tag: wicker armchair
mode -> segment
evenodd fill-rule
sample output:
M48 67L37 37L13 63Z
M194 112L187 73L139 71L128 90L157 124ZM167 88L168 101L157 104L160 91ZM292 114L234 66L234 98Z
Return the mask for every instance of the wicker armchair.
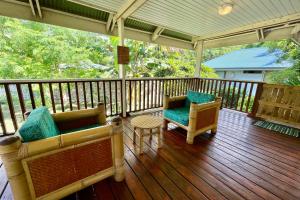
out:
M221 105L221 98L212 96L213 100L209 102L205 103L198 103L191 101L191 103L187 104L188 97L186 96L169 97L168 95L165 95L164 100L164 129L167 129L169 121L181 127L187 131L187 137L186 142L193 145L194 137L209 130L213 133L216 133L217 129L217 124L219 112ZM172 116L168 113L171 112ZM196 92L188 91L194 93ZM207 93L203 95L208 95Z
M122 130L122 122L120 118L115 118L110 124L106 124L105 109L103 104L99 104L97 108L53 114L52 116L59 129L63 131L72 130L78 130L52 137L26 143L22 143L18 136L11 136L0 139L0 153L15 200L40 199L59 199L93 184L105 178L113 175L116 181L122 181L124 178L124 152ZM95 122L99 123L102 126L81 130L77 129L83 126L88 126Z

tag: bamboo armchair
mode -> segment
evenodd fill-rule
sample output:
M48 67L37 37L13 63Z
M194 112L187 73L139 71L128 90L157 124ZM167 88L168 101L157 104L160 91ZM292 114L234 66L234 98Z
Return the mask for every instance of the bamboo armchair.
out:
M221 97L215 97L215 100L211 102L198 104L194 102L191 102L190 107L188 112L187 123L183 124L179 122L169 118L164 115L164 121L163 126L166 130L169 122L171 122L186 130L187 130L187 137L186 142L189 144L193 144L194 138L196 136L209 130L213 133L213 134L217 132L217 125L219 112L221 105ZM170 97L167 95L165 95L164 99L163 110L180 108L184 107L187 96L182 96Z
M97 108L84 110L59 113L52 115L59 129L64 131L97 122L102 126L94 128L76 131L48 138L30 142L22 143L18 136L11 136L0 139L0 155L4 165L13 194L15 200L43 199L59 199L82 189L110 176L114 176L116 181L122 181L124 178L124 155L122 122L120 118L115 118L110 124L106 123L105 109L103 104L99 104Z

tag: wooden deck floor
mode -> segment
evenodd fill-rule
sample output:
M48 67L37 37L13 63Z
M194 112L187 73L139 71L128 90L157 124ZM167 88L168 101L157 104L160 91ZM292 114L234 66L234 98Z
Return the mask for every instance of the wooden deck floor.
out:
M130 124L130 117L124 120L125 163L126 173L125 181L118 183L109 178L64 199L106 199L181 199L227 199L231 200L238 199L286 199L293 200L300 199L300 139L278 134L253 126L253 121L244 114L223 109L220 115L218 133L212 137L208 134L197 137L193 146L185 143L185 131L170 124L168 131L163 132L163 144L161 149L157 150L157 141L155 137L150 141L145 137L145 152L143 156L138 156L138 147L132 144L132 128ZM12 199L9 185L6 180L4 169L0 167L0 183L1 199ZM155 112L154 115L161 115L161 112Z

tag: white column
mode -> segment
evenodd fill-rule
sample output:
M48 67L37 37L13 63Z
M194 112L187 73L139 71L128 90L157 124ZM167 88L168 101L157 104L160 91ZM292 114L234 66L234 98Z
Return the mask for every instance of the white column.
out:
M203 49L203 41L198 41L196 47L196 65L194 77L200 77L201 65L202 61Z
M127 107L126 100L126 84L125 80L126 76L125 65L123 64L119 64L119 78L122 79L122 92L123 90L122 97L122 107L123 105L122 116L125 117L126 117L126 109L127 111L126 105ZM119 45L122 46L124 46L124 20L125 19L121 18L117 20L118 27Z

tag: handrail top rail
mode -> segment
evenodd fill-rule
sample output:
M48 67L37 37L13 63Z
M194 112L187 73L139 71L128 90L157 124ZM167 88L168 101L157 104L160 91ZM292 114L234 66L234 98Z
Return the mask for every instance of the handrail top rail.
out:
M93 78L89 79L77 78L72 78L68 79L4 79L0 80L0 84L24 84L45 83L66 83L85 82L91 82L112 81L120 81L123 79L119 78ZM133 81L154 80L188 80L197 79L208 80L227 81L235 82L248 83L265 83L261 81L240 80L223 79L217 78L211 78L183 77L144 77L142 78L127 78L124 80L129 81Z

